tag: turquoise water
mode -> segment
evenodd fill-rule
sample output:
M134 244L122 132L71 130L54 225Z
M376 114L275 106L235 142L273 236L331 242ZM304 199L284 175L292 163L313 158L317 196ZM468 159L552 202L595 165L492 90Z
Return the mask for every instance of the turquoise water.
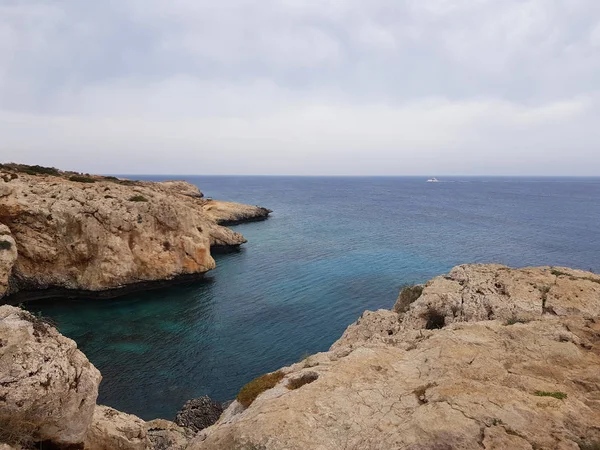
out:
M423 178L304 178L282 177L185 177L211 197L265 206L275 210L270 220L234 227L250 240L241 252L216 256L218 266L203 282L136 294L110 300L57 300L33 302L26 306L55 318L62 332L74 340L103 374L99 402L149 419L157 417L172 418L187 399L206 394L220 401L232 399L242 385L259 375L301 359L305 354L326 350L365 309L391 308L402 285L426 280L462 263L496 262L517 266L548 264L600 270L600 179L532 179L480 178L450 179L436 184L425 183Z

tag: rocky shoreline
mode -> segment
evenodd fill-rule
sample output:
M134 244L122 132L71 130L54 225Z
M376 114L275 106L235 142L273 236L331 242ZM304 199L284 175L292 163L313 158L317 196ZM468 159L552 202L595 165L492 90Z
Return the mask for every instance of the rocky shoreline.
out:
M71 341L38 317L11 306L0 307L0 427L0 440L7 443L2 450L42 441L59 448L146 450L289 449L345 450L410 449L596 449L600 444L600 275L584 271L552 267L514 269L497 265L464 265L421 286L404 288L392 310L366 311L327 352L320 353L248 383L214 425L203 428L219 416L220 408L208 399L190 403L181 420L185 427L161 419L148 422L104 406L95 406L100 374ZM199 417L201 426L191 425Z
M206 199L196 186L182 181L148 182L66 172L47 167L4 164L0 166L0 301L9 296L12 302L55 296L68 296L109 298L134 290L147 289L201 278L204 273L216 267L211 253L236 250L247 241L242 235L222 225L266 219L272 211L261 207Z

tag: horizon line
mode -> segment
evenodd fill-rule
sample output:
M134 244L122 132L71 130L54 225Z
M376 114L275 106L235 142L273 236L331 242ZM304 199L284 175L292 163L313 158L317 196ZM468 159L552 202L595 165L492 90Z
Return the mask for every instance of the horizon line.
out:
M220 174L178 173L112 173L97 173L100 175L125 176L158 176L162 177L167 176L181 177L190 176L215 177L286 177L309 178L335 178L412 178L438 178L442 177L453 178L475 178L479 177L494 178L595 178L600 178L600 174L596 175L514 175L510 174L494 175L479 174L475 175L438 175L434 176L430 175L404 175L400 174L386 175L364 175L342 174L320 174L316 175L304 174L230 174L224 173Z

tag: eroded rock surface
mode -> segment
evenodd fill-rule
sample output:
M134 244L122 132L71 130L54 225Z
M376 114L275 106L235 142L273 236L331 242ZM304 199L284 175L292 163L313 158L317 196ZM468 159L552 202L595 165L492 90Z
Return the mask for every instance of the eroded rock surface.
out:
M420 296L401 308L401 313L383 310L365 313L328 352L318 354L282 370L286 375L275 387L264 392L245 410L238 409L237 414L228 409L217 424L201 432L190 444L190 449L366 449L562 449L597 448L600 442L600 275L560 268L511 269L495 265L458 266L449 275L436 278L426 284Z
M219 418L223 412L223 408L221 404L213 400L209 396L204 396L199 398L193 399L186 402L182 409L177 415L175 421L178 425L189 429L195 432L197 432L214 424Z
M90 408L88 400L95 397L99 375L72 342L17 308L0 307L0 417L13 417L14 410L27 411L27 420L10 429L31 435L30 423L36 424L35 436L72 443L85 438L86 449L159 450L314 449L318 450L459 449L594 449L600 447L600 276L587 272L551 267L515 269L494 265L459 266L445 276L435 278L421 288L401 295L395 309L365 312L327 352L315 354L280 371L266 390L259 392L247 408L235 400L213 425L196 434L167 420L148 421L101 406ZM45 377L47 373L64 375L54 384Z
M207 214L211 217L218 223L222 225L231 225L246 222L263 220L267 218L272 211L268 209L257 206L245 205L241 205L237 203L210 200L205 203L204 208Z
M101 378L100 373L77 348L75 342L63 336L41 319L21 309L10 306L0 306L0 441L9 444L28 444L34 442L50 441L55 444L77 444L82 442L92 419Z
M98 405L95 409L92 422L86 434L85 445L86 450L111 450L115 449L134 450L143 450L151 448L151 443L147 431L145 422L136 416L124 413L108 407Z
M26 169L5 165L0 167L0 241L12 243L11 248L2 249L9 244L0 244L0 296L21 291L41 292L46 289L97 292L128 286L140 286L154 282L201 275L216 266L209 249L237 248L247 240L240 234L218 224L235 214L250 220L254 216L263 218L266 209L230 203L204 200L197 187L182 181L169 181L160 183L122 180L111 177L85 176L61 172L29 174Z
M8 289L9 279L12 272L12 269L16 261L18 256L16 243L8 227L0 223L0 298L5 294Z

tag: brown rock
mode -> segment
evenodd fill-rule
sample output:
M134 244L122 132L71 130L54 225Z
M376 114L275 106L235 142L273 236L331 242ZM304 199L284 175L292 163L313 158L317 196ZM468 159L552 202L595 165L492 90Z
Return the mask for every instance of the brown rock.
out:
M355 449L565 449L594 448L600 444L600 285L598 276L587 272L547 268L509 269L505 267L476 265L456 267L447 277L438 277L426 284L421 295L400 314L390 311L366 312L327 353L318 354L282 370L287 375L275 387L260 394L247 410L226 411L218 423L202 431L190 444L189 449L313 449L320 450ZM289 381L300 379L312 380L296 389L290 389ZM432 313L436 311L435 326L430 330Z
M11 444L28 444L33 442L48 441L57 444L77 444L83 442L86 431L91 422L101 377L98 371L77 348L75 342L61 335L56 329L39 318L21 309L9 306L0 306L0 440Z
M207 214L217 222L222 225L230 225L266 219L272 211L263 207L246 205L242 205L237 203L218 201L208 200L203 207Z
M133 415L127 414L105 406L98 405L95 409L92 422L86 434L85 445L85 450L111 450L115 449L128 450L143 450L151 448L151 443L147 435L146 424L143 420Z
M7 227L19 250L14 262L14 252L0 252L0 298L6 290L6 278L9 273L8 292L33 291L30 296L54 295L56 290L71 290L78 294L99 292L126 287L143 287L152 282L199 276L216 266L209 249L237 248L246 241L242 235L218 225L223 214L251 220L255 216L265 216L262 208L230 203L210 202L212 211L206 212L206 203L196 186L181 181L155 182L137 182L107 177L73 175L57 171L44 171L55 175L30 175L31 168L21 168L17 179L10 166L0 166L0 185L10 187L2 190L0 201L0 223Z
M181 427L172 422L160 419L156 419L146 423L146 427L149 438L151 442L151 448L154 450L182 450L186 449L191 438L193 437L194 433L187 429Z
M85 450L172 450L184 450L192 436L191 432L180 427L172 422L159 419L146 422L136 416L124 413L105 406L97 406L94 412L93 420L86 436L85 445Z
M13 267L17 259L18 254L16 243L11 233L9 228L4 225L0 224L0 298L7 292L9 284L9 279L11 275Z

